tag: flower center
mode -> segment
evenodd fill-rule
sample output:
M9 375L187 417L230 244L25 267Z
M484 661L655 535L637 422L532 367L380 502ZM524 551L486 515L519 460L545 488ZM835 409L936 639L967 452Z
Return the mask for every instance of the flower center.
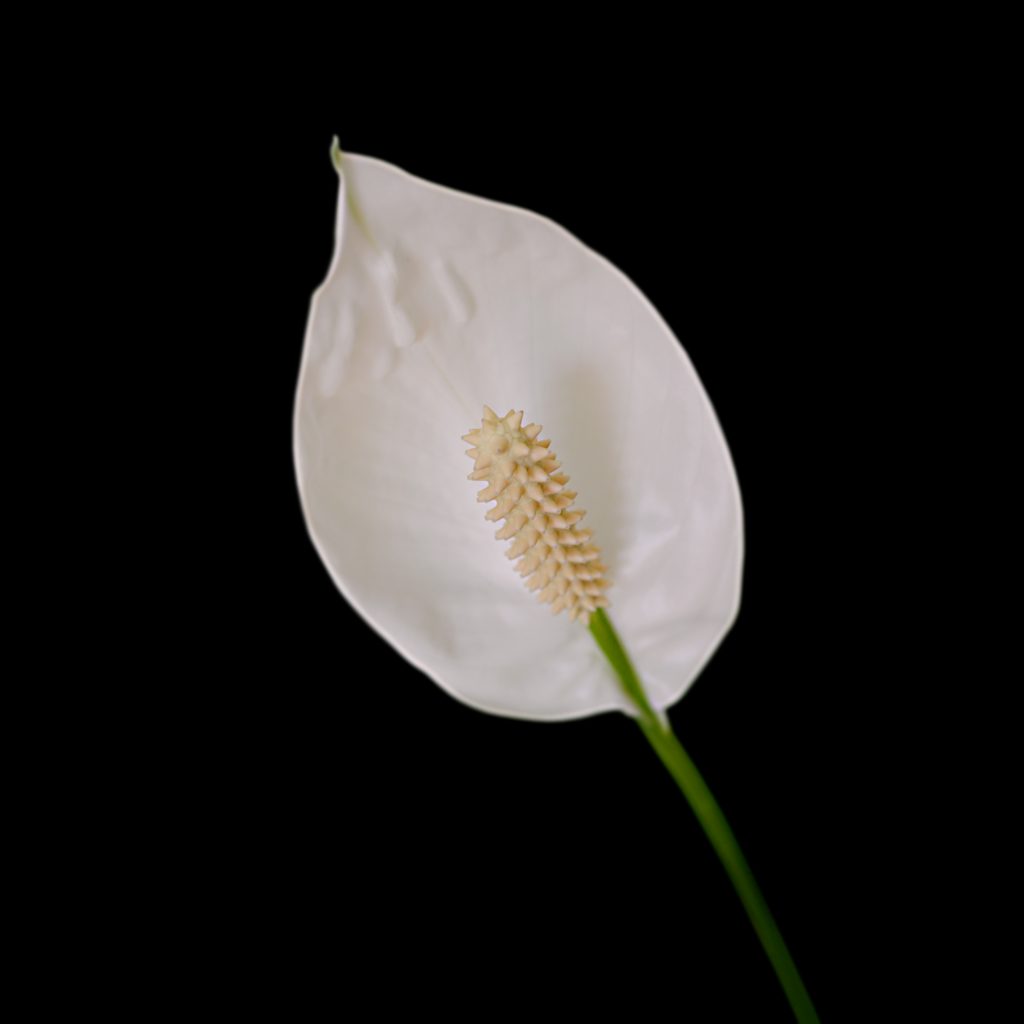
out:
M501 419L485 404L481 427L462 437L475 446L466 453L475 460L474 472L469 475L470 480L487 480L488 486L478 492L477 500L497 502L486 514L487 521L505 520L503 527L495 533L496 539L515 541L505 553L509 559L519 559L515 567L531 591L539 590L539 601L551 604L553 613L567 610L571 620L582 619L586 625L592 611L610 604L603 592L610 585L598 546L589 543L593 531L576 526L586 513L572 507L577 494L565 488L569 477L557 471L561 464L550 449L550 440L540 440L541 426L536 424L522 425L523 412L512 410Z

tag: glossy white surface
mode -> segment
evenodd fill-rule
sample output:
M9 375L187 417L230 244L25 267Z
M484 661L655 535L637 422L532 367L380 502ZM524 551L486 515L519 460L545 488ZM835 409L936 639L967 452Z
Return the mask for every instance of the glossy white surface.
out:
M345 153L341 165L335 254L326 279L313 295L296 398L294 444L299 491L310 534L333 580L355 609L411 662L455 697L481 710L523 718L558 720L629 707L587 628L551 613L525 590L479 506L462 436L487 404L499 412L522 408L553 441L613 579L609 614L658 709L676 702L691 684L736 617L740 599L743 540L741 499L729 452L710 402L679 342L647 299L623 273L554 222L531 212L432 184L378 159Z

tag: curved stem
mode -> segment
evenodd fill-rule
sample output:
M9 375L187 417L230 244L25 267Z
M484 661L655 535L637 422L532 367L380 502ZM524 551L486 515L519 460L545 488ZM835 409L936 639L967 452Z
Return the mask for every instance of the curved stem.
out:
M673 732L667 716L653 709L631 662L604 610L599 609L590 615L589 628L618 676L625 691L639 710L638 724L685 796L722 863L743 905L779 980L797 1020L802 1024L819 1024L818 1016L781 934L732 831L717 802L691 759Z

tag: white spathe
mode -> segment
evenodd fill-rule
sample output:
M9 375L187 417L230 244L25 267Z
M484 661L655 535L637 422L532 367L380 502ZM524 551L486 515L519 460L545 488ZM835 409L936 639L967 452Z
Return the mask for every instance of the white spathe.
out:
M377 158L336 153L340 184L334 257L326 278L313 296L296 396L294 446L300 500L314 545L343 596L404 657L456 698L480 710L527 719L564 720L616 709L634 713L587 628L551 611L526 592L475 501L479 485L468 481L463 435L484 407L524 409L553 437L615 584L610 616L656 708L664 709L682 697L737 617L744 546L741 498L729 451L705 391L682 347L651 303L623 273L556 223L538 214L427 182Z

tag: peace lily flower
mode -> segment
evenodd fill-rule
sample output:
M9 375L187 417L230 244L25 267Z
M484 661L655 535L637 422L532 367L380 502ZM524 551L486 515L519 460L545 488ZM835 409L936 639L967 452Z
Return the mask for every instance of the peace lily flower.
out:
M655 309L624 274L557 224L534 213L429 183L381 160L347 154L340 158L335 252L326 278L313 296L297 393L294 441L299 490L311 537L331 577L350 604L411 663L459 700L484 711L534 720L563 720L634 707L581 624L537 606L509 565L473 498L462 436L481 419L482 407L522 410L544 426L570 475L615 583L616 620L656 709L671 707L691 685L737 616L740 597L743 537L740 495L728 449L708 398L684 351Z
M340 153L336 139L331 151L340 177L335 252L326 279L313 295L296 398L294 448L300 496L311 537L331 577L350 604L413 665L458 699L485 712L553 722L617 709L634 717L695 810L731 877L800 1021L817 1018L750 872L713 798L672 732L665 710L685 693L734 621L739 607L743 544L742 508L735 472L711 403L678 341L653 306L621 271L552 221L534 213L427 182L379 159ZM471 443L472 479L488 482L477 497L497 504L483 517L472 495L461 437ZM559 448L557 459L536 423L523 424L524 409L543 420ZM490 523L505 519L497 538L513 542L503 553ZM606 612L613 577L616 628ZM572 470L573 492L560 459Z

